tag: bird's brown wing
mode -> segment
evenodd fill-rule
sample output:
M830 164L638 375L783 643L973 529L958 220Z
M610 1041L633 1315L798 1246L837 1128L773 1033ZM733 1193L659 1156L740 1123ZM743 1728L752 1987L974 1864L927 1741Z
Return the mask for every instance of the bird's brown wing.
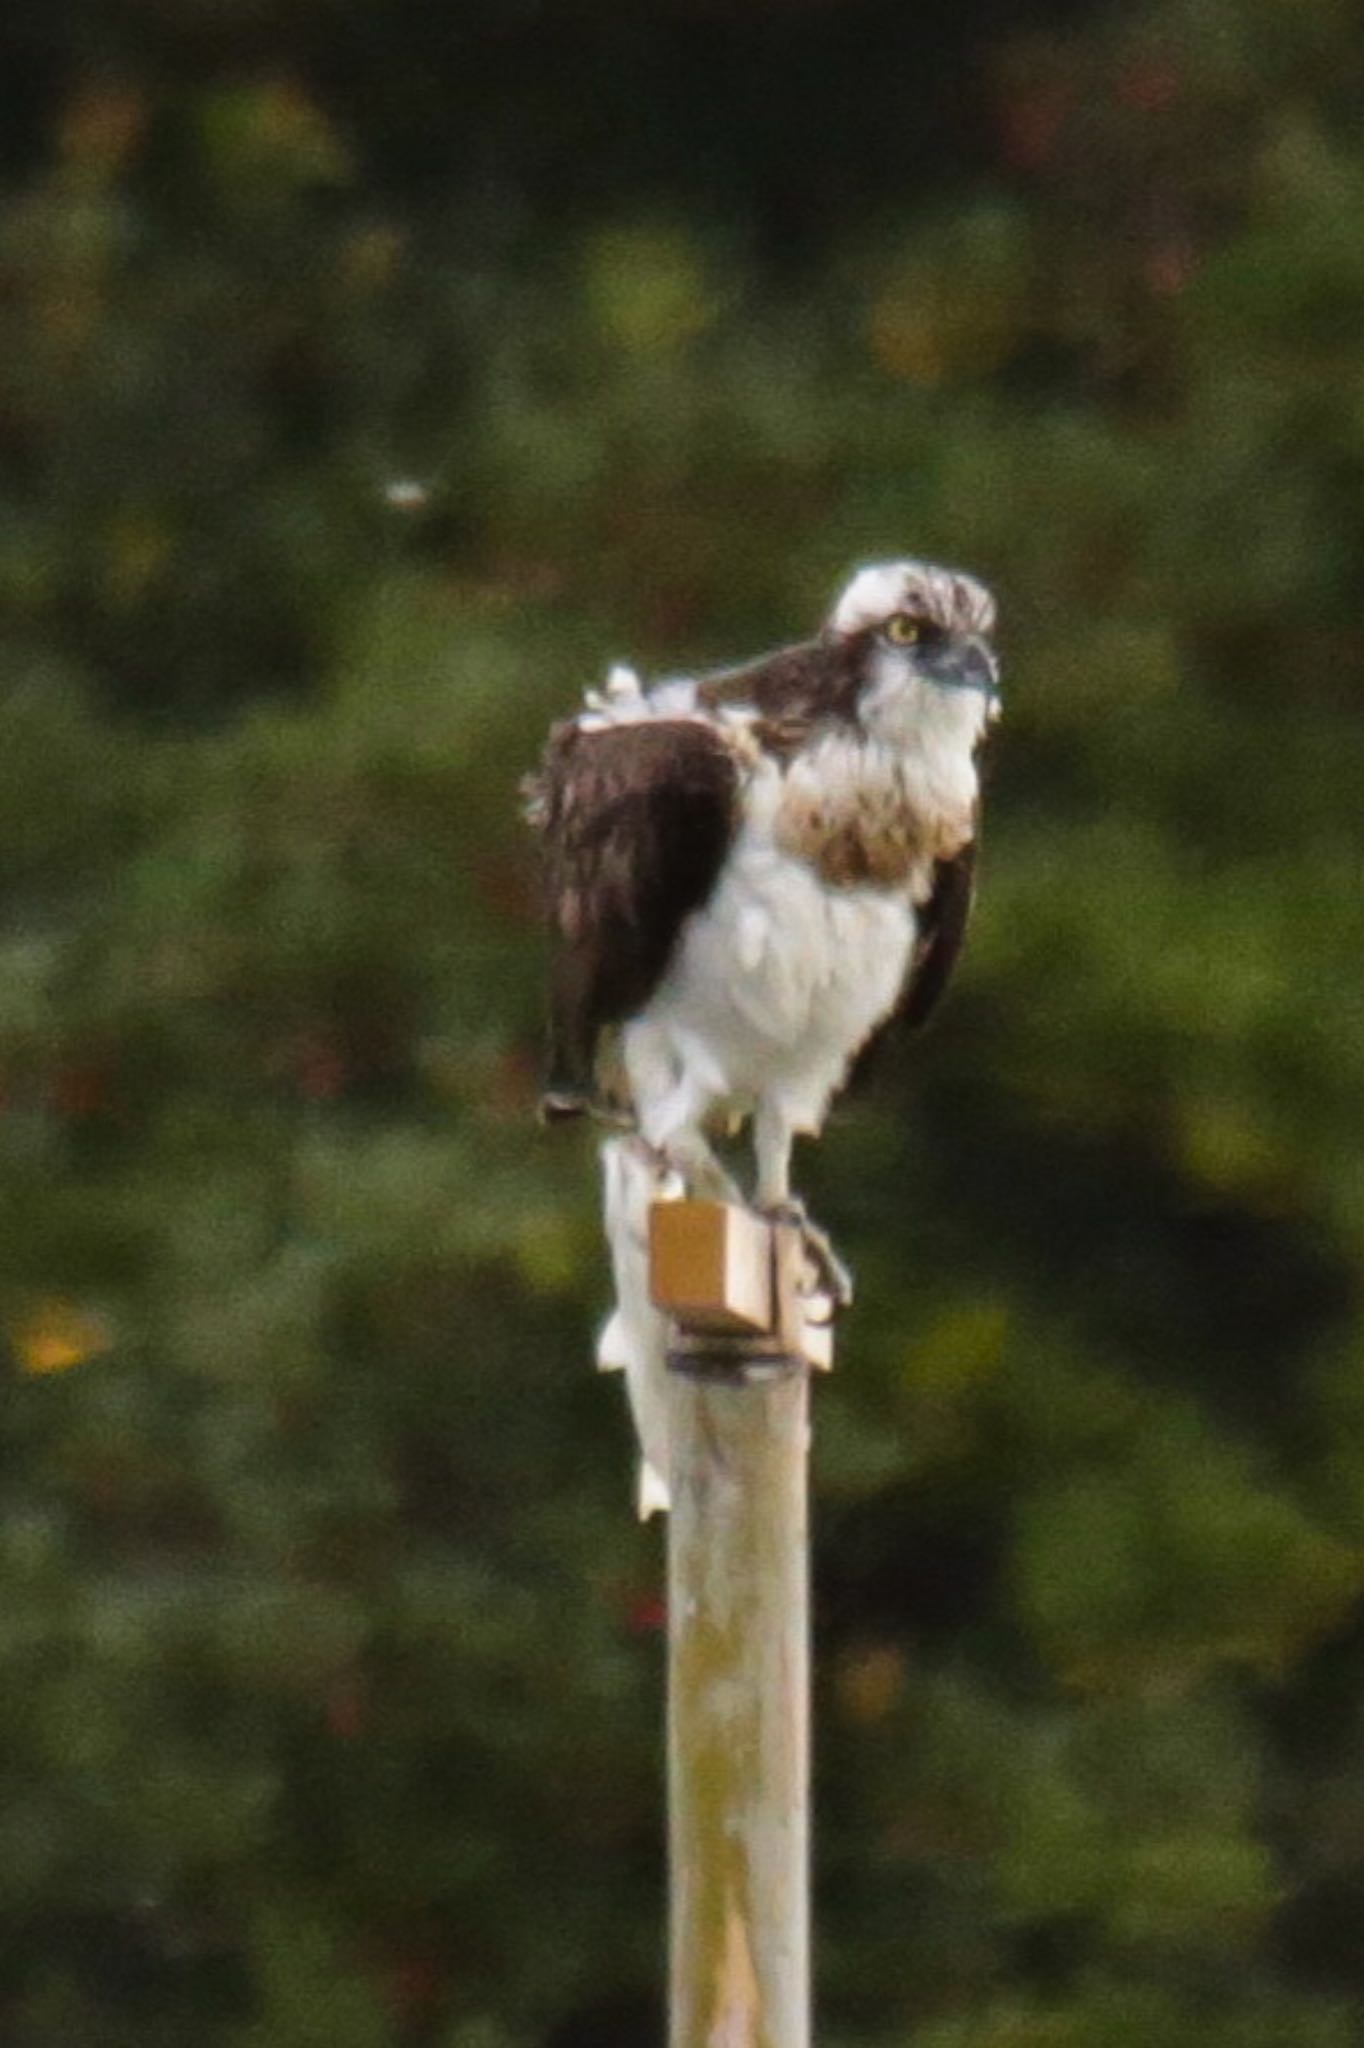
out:
M684 920L706 900L715 884L738 823L739 769L731 749L715 730L696 720L649 719L595 728L570 721L555 727L530 792L529 814L541 833L547 916L556 942L551 973L549 1066L543 1108L547 1116L579 1115L594 1104L600 1035L644 1006L667 967Z
M751 705L757 714L755 733L766 750L782 761L800 749L820 725L855 723L864 659L864 635L817 639L781 648L743 666L714 672L698 684L698 702L713 710L726 705Z
M902 1027L915 1031L927 1023L946 990L962 949L974 899L978 841L973 838L956 856L936 863L933 890L927 903L920 909L918 937L897 1017Z
M972 836L956 854L935 864L932 892L917 912L918 928L916 941L898 1003L857 1055L849 1077L852 1084L865 1080L879 1065L883 1047L925 1027L945 994L962 951L974 901L980 842L980 807L977 803ZM988 746L982 742L976 756L983 770L988 767Z
M857 1055L849 1080L854 1085L864 1080L879 1065L881 1053L887 1044L926 1025L945 993L962 949L974 898L978 840L972 839L953 858L936 862L933 889L927 901L918 910L918 935L898 1004Z

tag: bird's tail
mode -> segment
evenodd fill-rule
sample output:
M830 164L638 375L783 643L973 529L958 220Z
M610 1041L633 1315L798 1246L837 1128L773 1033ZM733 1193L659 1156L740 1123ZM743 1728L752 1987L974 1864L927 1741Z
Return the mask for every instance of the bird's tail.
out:
M654 1200L674 1198L682 1192L682 1184L637 1137L619 1136L606 1139L601 1148L604 1191L604 1216L615 1289L615 1305L598 1339L597 1362L600 1370L623 1370L641 1455L637 1504L641 1520L669 1507L669 1396L666 1359L668 1323L650 1299L648 1264L648 1214Z

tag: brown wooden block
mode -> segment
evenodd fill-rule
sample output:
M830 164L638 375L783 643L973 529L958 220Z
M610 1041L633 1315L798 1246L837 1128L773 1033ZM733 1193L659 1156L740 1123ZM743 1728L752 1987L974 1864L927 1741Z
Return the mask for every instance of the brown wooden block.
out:
M685 1328L734 1333L766 1333L774 1327L772 1226L740 1205L689 1199L654 1203L650 1210L650 1283L653 1302Z

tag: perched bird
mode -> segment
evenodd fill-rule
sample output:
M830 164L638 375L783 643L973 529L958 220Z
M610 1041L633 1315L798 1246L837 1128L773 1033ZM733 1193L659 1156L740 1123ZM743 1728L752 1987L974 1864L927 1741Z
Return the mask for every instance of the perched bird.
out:
M644 1236L649 1200L664 1192L735 1193L712 1141L751 1119L754 1203L775 1215L805 1219L790 1186L794 1136L816 1133L858 1054L885 1028L922 1025L942 994L960 950L972 901L979 808L977 750L999 706L994 598L974 577L912 559L861 569L843 591L819 636L736 668L644 686L631 669L616 667L577 715L553 727L527 811L541 838L548 918L554 935L546 1119L591 1113L634 1129L604 1144L607 1224L618 1302L598 1349L602 1364L625 1366L646 1459L640 1508L666 1505L667 1464L662 1322L648 1301ZM824 1263L834 1293L847 1291L831 1252Z

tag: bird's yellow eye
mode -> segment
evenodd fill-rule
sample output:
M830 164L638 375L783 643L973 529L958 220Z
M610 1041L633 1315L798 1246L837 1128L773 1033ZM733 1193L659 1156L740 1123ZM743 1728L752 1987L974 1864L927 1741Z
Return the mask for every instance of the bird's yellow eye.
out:
M890 641L901 646L915 645L921 639L923 628L922 621L907 613L900 613L891 616L887 622L885 632Z

